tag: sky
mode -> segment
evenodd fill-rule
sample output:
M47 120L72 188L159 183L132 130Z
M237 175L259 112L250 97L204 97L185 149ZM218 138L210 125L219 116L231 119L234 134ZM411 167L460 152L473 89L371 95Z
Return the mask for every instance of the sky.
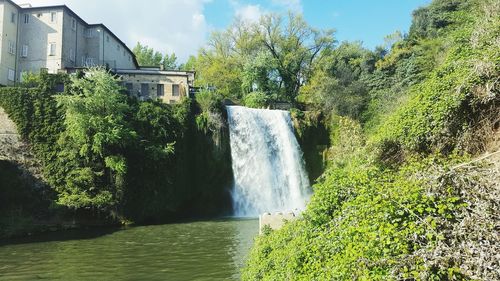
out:
M195 55L199 48L203 46L211 32L227 28L235 17L250 21L256 21L263 14L271 12L284 13L291 11L302 14L307 22L314 28L336 30L335 36L337 41L361 41L365 47L372 49L382 44L385 36L398 31L407 32L410 25L412 11L431 2L431 0L266 0L121 0L14 0L18 4L29 3L33 6L66 5L89 23L103 23L110 29L132 49L138 41L163 53L175 52L180 62L184 62L190 55Z

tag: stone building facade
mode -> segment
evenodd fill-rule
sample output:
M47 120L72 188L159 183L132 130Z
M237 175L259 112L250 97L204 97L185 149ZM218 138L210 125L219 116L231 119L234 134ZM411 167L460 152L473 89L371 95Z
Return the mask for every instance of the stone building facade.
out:
M124 84L130 87L130 93L145 99L150 98L159 98L168 103L173 103L179 100L180 95L187 95L194 79L194 72L164 71L154 68L140 68L132 51L112 32L104 24L90 24L85 21L65 5L38 7L27 5L20 6L9 0L0 0L0 85L13 86L22 81L23 73L37 73L42 70L51 73L65 72L95 66L103 66L118 74L123 75Z
M142 68L138 70L117 69L116 72L122 79L124 85L130 94L135 96L142 100L147 99L159 99L166 103L172 104L178 102L182 97L189 96L189 89L193 86L194 76L194 72L178 71L165 71L158 68Z

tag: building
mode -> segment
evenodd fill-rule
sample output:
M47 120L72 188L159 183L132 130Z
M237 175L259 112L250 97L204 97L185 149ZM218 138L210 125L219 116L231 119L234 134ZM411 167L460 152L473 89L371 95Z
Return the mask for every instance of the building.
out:
M86 22L68 7L64 5L40 7L33 7L29 4L20 6L9 0L0 0L0 85L11 86L22 81L23 73L29 72L36 73L43 70L49 73L70 72L80 69L95 66L104 66L122 77L123 81L130 93L143 99L154 98L159 98L169 103L174 103L179 100L181 96L188 95L194 79L194 72L176 71L163 71L158 68L140 68L133 53L111 30L102 24L90 24Z
M194 80L194 72L176 71L163 70L159 68L149 67L151 68L129 69L116 69L115 72L121 77L128 92L140 99L148 99L150 98L159 99L166 103L176 103L184 96L190 96L189 89L193 86L192 83Z

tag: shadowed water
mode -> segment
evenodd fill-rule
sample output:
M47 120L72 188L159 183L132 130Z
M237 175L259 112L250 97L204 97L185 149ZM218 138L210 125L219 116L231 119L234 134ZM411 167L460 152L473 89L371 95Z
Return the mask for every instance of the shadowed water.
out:
M221 220L217 221L134 227L95 237L95 233L78 233L79 239L40 242L18 241L14 244L0 245L0 280L235 280L239 279L239 271L258 231L258 220ZM59 235L58 239L67 239L64 233Z

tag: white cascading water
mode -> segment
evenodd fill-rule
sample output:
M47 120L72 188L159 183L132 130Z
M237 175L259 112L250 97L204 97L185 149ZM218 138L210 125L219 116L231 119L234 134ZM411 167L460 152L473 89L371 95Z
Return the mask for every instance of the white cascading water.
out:
M303 210L310 195L309 181L304 166L301 149L294 134L291 118L288 111L276 110L254 109L238 106L227 106L232 162L234 177L234 186L232 194L235 215L244 217L257 216L265 212Z

